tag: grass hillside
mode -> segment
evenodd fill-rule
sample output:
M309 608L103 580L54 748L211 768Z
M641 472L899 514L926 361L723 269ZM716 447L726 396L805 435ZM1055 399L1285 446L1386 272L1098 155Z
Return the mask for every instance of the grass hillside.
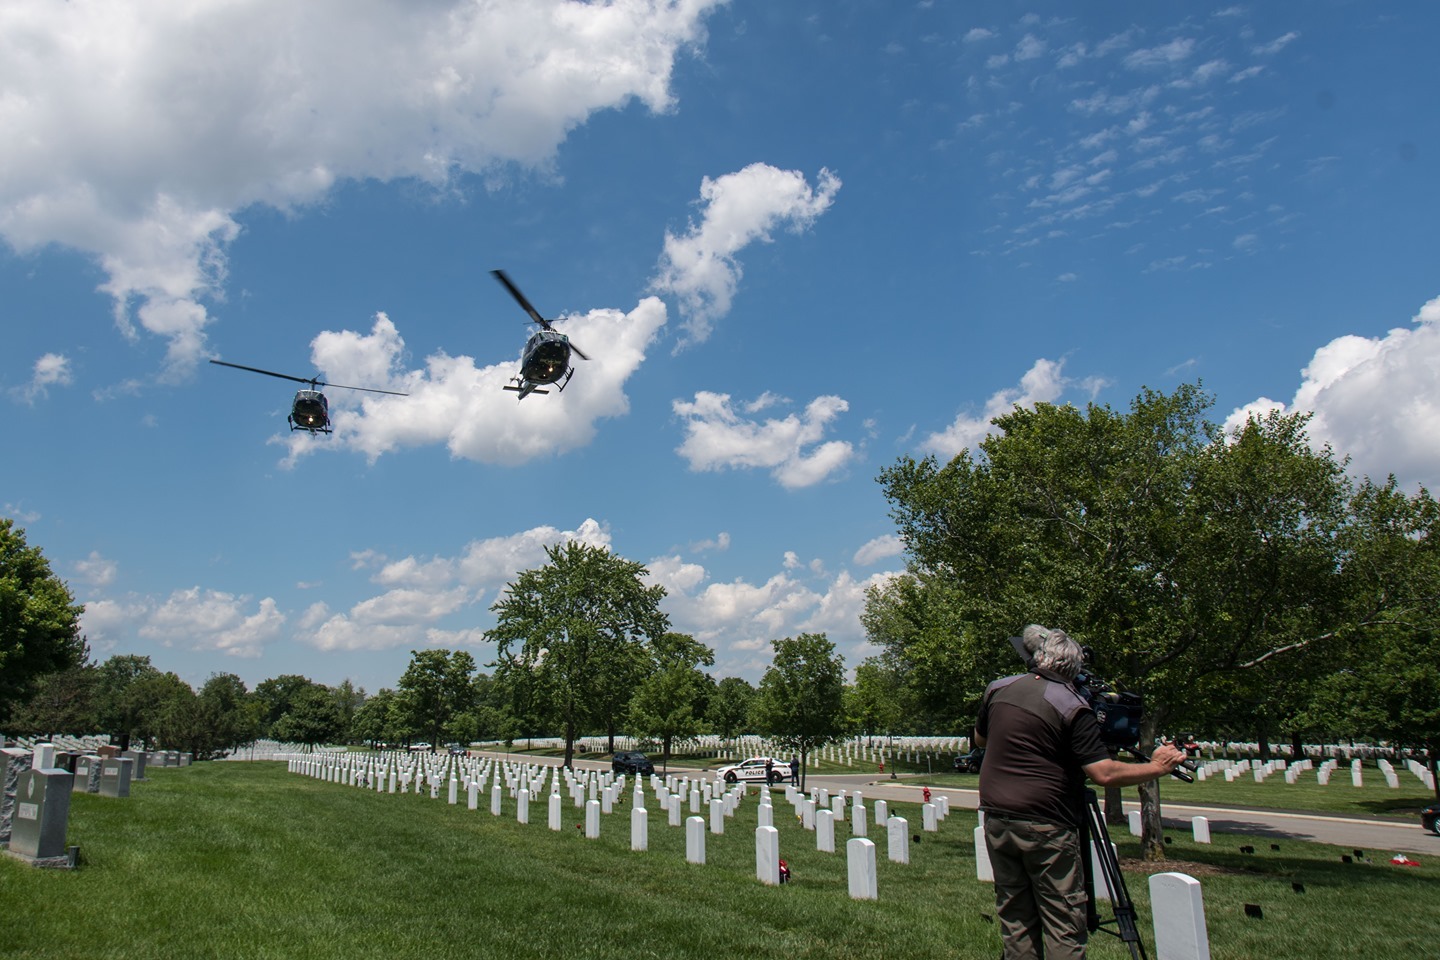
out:
M850 900L845 855L817 852L811 835L776 806L782 854L794 869L794 882L774 889L757 882L754 867L755 790L720 835L707 835L707 865L686 863L683 828L672 828L651 804L649 851L631 852L628 803L603 819L600 839L583 837L583 813L566 802L565 829L550 831L543 802L532 804L530 825L518 825L508 796L501 817L492 816L484 796L478 812L419 796L378 794L289 774L280 762L207 764L157 770L124 801L77 794L72 805L69 842L81 846L80 870L38 870L0 856L0 915L10 918L0 949L5 958L381 958L494 957L550 959L655 957L710 960L717 956L808 958L986 958L999 954L991 887L975 880L972 813L959 811L911 846L909 866L888 862L883 835L872 827L879 868L879 901ZM1214 957L1277 959L1350 956L1357 944L1384 944L1397 955L1431 956L1440 934L1434 899L1440 861L1406 869L1383 862L1342 864L1337 849L1292 842L1273 852L1268 839L1222 837L1206 848L1177 835L1170 849L1178 862L1165 865L1202 879ZM1146 876L1133 869L1126 874L1148 950L1154 955ZM1128 958L1128 948L1110 936L1096 935L1091 957ZM917 807L899 804L891 810L912 820L911 834L920 833ZM1136 852L1130 837L1117 837L1123 858ZM1244 904L1260 904L1264 919L1246 918ZM1250 856L1237 850L1248 839L1260 851ZM837 824L837 846L851 833Z

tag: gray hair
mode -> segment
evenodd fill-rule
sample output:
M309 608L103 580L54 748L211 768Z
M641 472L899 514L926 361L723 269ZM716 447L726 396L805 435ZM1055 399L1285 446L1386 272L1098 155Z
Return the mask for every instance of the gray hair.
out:
M1026 627L1022 637L1026 651L1031 653L1036 668L1048 670L1068 680L1073 680L1079 673L1083 664L1083 649L1061 629L1050 629L1033 624Z

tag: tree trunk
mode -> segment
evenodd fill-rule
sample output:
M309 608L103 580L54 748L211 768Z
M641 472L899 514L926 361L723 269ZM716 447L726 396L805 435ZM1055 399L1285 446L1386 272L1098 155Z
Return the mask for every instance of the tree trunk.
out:
M1257 742L1259 753L1259 757L1262 762L1268 762L1271 758L1271 749L1268 736L1268 731L1262 723L1257 732Z
M1105 821L1107 825L1121 825L1127 823L1127 819L1123 806L1123 795L1122 788L1115 786L1108 786L1104 788L1105 806Z
M1301 736L1298 731L1294 731L1291 735L1292 762L1297 762L1305 757Z
M565 745L563 763L564 767L573 769L573 764L574 748L576 736L576 728L573 721L567 720L565 726Z
M1157 780L1138 785L1141 810L1142 834L1141 838L1142 858L1147 861L1162 861L1166 859L1163 837L1163 829L1159 785ZM1156 741L1159 718L1152 714L1142 719L1140 741L1142 751L1148 755Z
M1163 828L1161 813L1160 791L1158 781L1153 781L1139 785L1138 789L1141 807L1142 831L1141 843L1143 859L1147 861L1162 861L1167 859L1163 839Z

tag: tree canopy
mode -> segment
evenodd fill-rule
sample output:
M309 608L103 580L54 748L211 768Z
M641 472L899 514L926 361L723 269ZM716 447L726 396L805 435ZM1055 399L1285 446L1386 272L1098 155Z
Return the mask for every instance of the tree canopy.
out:
M39 548L28 545L24 531L7 518L0 518L0 719L6 719L14 708L29 700L42 676L83 665L87 655L85 643L79 632L79 621L84 606L76 604L68 586L51 571L50 565Z
M486 636L497 644L497 680L525 701L524 711L553 718L566 741L564 763L571 764L576 737L596 726L612 730L623 714L650 660L649 647L668 630L668 618L658 609L665 588L645 585L646 568L617 556L604 548L574 541L547 548L548 564L522 572L493 606L498 621Z
M802 772L808 769L808 757L813 750L842 736L847 730L843 705L844 682L843 660L825 634L802 634L773 642L774 655L772 663L763 676L752 703L751 719L758 732L785 748L799 754Z
M1147 700L1143 748L1160 732L1231 704L1238 684L1269 682L1268 704L1289 714L1275 722L1293 723L1298 711L1276 692L1284 684L1315 679L1293 668L1322 656L1339 638L1387 617L1418 611L1414 598L1425 591L1371 590L1372 608L1361 613L1361 577L1351 563L1362 539L1343 463L1329 449L1313 450L1305 433L1307 416L1271 414L1227 436L1204 416L1212 401L1194 384L1169 394L1143 390L1126 413L1093 404L1083 411L1072 406L1037 405L996 418L997 433L947 463L903 458L879 477L908 552L907 576L870 592L865 619L872 639L886 649L890 670L928 707L951 711L957 724L971 722L987 681L1019 667L1007 642L1026 622L1064 627L1093 650L1098 672ZM1158 854L1158 789L1142 786L1148 853ZM1397 584L1393 572L1381 575L1388 587Z

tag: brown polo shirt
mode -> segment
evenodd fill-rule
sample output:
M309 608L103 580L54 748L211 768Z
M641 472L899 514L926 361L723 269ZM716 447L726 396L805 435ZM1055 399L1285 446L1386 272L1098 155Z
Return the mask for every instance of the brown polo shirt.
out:
M1003 678L990 684L983 698L975 730L987 739L980 777L980 809L990 813L1078 827L1085 779L1083 766L1109 757L1092 710L1069 682L1045 670Z

